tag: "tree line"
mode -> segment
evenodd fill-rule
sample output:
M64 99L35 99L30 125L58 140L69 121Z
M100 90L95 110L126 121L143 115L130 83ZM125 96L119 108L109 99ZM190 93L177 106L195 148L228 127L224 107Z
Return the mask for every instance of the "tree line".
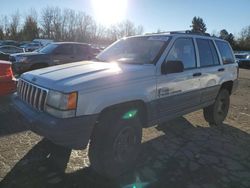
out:
M96 21L89 15L84 12L80 11L76 11L72 9L63 9L56 7L46 7L39 12L39 13L32 8L22 21L22 15L17 10L14 14L7 16L8 15L1 16L0 21L0 40L6 40L8 39L20 41L30 41L36 38L40 38L53 39L56 41L74 41L90 43L104 44L108 44L113 42L122 37L142 34L144 30L142 25L136 25L132 22L128 20L123 21L109 27L104 26L96 23Z
M32 8L27 15L23 18L18 11L11 15L2 15L0 18L0 40L10 39L20 41L30 41L36 38L41 38L52 39L56 41L74 41L107 45L123 37L142 34L144 30L143 26L134 24L132 21L126 20L109 27L106 27L97 23L92 17L84 12L71 9L62 9L58 7L47 7L42 9L39 13ZM212 34L212 36L218 37L226 40L230 43L234 50L250 50L250 25L241 30L240 34L237 38L225 29L223 29L218 33ZM191 31L201 33L206 33L207 29L206 25L203 19L195 16L192 21L191 27ZM161 31L159 29L156 33Z
M238 38L236 39L234 35L231 33L230 33L225 29L219 30L221 31L217 34L212 34L212 36L220 38L228 41L234 50L241 51L250 51L250 25L241 30L241 31ZM189 27L191 27L193 32L202 33L206 33L207 30L206 25L201 17L194 17L192 21L192 25Z

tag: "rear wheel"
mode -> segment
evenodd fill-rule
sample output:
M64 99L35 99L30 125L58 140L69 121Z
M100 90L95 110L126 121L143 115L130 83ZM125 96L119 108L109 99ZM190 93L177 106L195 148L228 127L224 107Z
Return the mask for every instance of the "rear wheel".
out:
M126 120L122 118L122 113L109 112L104 115L96 126L91 139L89 150L89 157L91 166L96 172L109 178L114 178L120 175L133 167L135 164L136 159L139 153L142 135L142 130L141 123L138 117Z
M221 125L225 119L228 113L230 101L230 95L228 90L226 89L221 89L214 103L214 104L211 105L203 109L203 112L205 120L211 125Z

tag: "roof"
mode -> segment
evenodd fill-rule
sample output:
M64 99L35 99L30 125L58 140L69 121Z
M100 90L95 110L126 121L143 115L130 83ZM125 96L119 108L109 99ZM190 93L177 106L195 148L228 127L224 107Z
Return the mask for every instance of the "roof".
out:
M7 64L11 65L11 62L2 60L0 60L0 64Z
M215 36L211 36L210 34L206 33L202 33L192 32L188 30L186 31L169 31L157 33L147 33L143 35L140 35L128 37L128 38L139 37L144 37L157 36L161 37L172 36L195 36L200 37L204 38L203 37L207 39L213 39L226 42L228 41L222 39Z
M90 45L87 43L73 42L53 42L53 44L61 44L59 45L64 44L73 44L86 45Z

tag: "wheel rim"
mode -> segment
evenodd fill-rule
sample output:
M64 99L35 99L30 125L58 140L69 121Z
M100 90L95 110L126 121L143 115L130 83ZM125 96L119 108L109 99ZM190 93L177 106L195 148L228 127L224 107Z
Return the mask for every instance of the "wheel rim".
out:
M129 127L126 127L120 131L115 140L113 147L115 159L116 160L119 162L123 162L126 161L132 157L134 153L137 143L137 139L135 133L133 129Z

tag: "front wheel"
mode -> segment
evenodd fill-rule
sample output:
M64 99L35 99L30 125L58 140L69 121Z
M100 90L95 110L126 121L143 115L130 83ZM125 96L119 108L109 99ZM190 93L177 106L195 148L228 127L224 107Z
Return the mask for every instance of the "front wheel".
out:
M98 173L106 177L110 178L114 178L131 169L135 164L136 159L139 153L142 135L142 130L141 123L138 117L135 117L131 119L123 119L120 113L113 113L111 112L102 117L100 121L96 126L91 139L89 149L89 157L92 168Z
M203 109L203 112L205 120L211 125L221 125L225 119L228 113L230 101L230 95L228 90L226 89L221 89L219 93L216 98L215 102L211 105Z

